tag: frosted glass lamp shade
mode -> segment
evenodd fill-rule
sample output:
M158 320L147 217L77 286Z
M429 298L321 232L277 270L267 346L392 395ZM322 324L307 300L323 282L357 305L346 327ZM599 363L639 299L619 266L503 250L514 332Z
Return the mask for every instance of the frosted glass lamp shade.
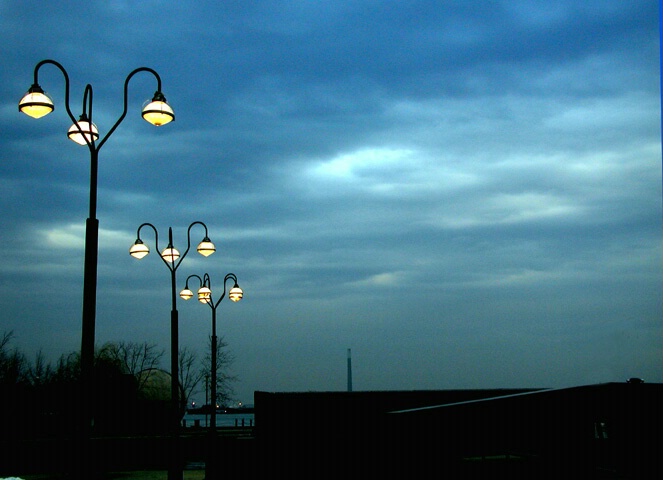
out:
M163 259L167 261L167 262L174 263L180 256L180 252L171 245L168 246L168 247L163 250L161 255Z
M18 106L19 111L33 118L40 118L50 113L54 110L54 104L50 97L37 85L33 85L20 101Z
M137 259L141 259L145 257L145 256L149 254L149 247L140 240L136 240L135 244L130 248L129 252L131 256Z
M206 257L211 255L212 254L216 251L215 245L211 242L209 238L206 236L200 243L197 248L198 253Z
M210 288L204 286L199 289L197 293L198 295L198 300L202 303L207 303L211 301L211 297L212 293Z
M233 288L230 289L228 296L229 297L231 301L236 302L240 301L243 297L243 292L241 288L236 284Z
M99 136L98 130L95 124L89 122L85 116L81 116L78 122L70 127L67 135L71 140L80 145L85 145L94 141L98 140ZM80 130L84 133L82 135L77 126L80 126Z
M156 92L154 98L150 101L145 102L142 111L142 117L148 122L156 126L161 126L171 122L175 119L174 112L172 108L168 104L165 98L161 92Z
M185 300L188 300L192 298L194 294L193 293L190 289L186 288L179 293L180 297Z

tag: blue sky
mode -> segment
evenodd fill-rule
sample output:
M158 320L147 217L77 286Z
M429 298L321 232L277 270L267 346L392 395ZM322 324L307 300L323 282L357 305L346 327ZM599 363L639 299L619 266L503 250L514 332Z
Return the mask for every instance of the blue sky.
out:
M103 136L122 112L124 78L142 65L156 70L177 121L157 129L140 119L141 104L153 95L156 83L148 74L134 76L129 85L129 114L100 151L98 209L100 228L96 341L146 341L170 349L170 276L154 253L138 263L127 254L140 223L154 223L163 242L172 226L175 246L184 247L190 222L205 221L218 252L206 259L192 252L178 269L178 290L188 275L208 273L217 287L227 272L235 272L246 295L241 303L222 302L217 327L234 356L235 397L250 404L253 391L321 391L346 389L346 349L352 348L354 390L398 390L506 387L557 387L625 380L633 376L660 383L662 376L661 110L659 52L659 5L652 1L508 1L442 1L72 2L1 2L0 141L1 241L7 251L0 267L2 326L14 332L13 344L31 357L40 349L51 359L80 348L84 226L88 211L89 153L65 138L70 122L64 108L64 78L54 67L42 67L38 81L57 103L55 113L36 121L17 112L17 102L32 83L35 64L53 58L66 68L71 80L71 109L78 115L86 83L94 88L94 119ZM198 304L179 302L180 345L202 352L212 327L210 309ZM144 240L154 249L153 235L145 230ZM204 233L194 227L192 242Z

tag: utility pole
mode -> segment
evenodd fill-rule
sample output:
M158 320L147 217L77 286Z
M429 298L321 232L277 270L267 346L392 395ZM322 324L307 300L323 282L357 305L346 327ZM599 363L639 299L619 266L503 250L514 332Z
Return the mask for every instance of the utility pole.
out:
M352 376L351 355L351 349L347 348L347 390L348 392L352 392Z

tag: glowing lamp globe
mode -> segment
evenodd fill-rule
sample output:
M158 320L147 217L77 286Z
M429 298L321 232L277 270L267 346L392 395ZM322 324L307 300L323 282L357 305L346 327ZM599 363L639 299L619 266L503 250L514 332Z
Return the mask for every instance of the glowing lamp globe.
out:
M186 288L179 293L180 297L185 300L188 300L192 298L194 294L193 293L190 289Z
M240 286L235 285L234 287L230 289L228 296L229 297L231 301L236 302L240 301L243 297L243 292L241 288L238 287Z
M216 251L215 245L211 242L207 235L200 243L197 247L197 252L206 257L210 256L212 254Z
M98 140L99 136L98 130L95 124L88 121L86 116L82 115L77 123L73 124L68 131L68 138L80 145L85 145L94 141Z
M180 257L180 252L171 245L168 246L168 247L163 250L161 254L162 258L168 262L173 263Z
M212 293L210 288L204 286L199 289L197 293L198 295L198 300L202 303L208 303L211 299L211 297Z
M33 118L40 118L50 113L54 110L54 104L50 97L37 85L33 85L25 95L21 99L18 106L19 111Z
M145 257L145 256L149 254L149 247L140 240L136 240L135 244L130 248L129 252L131 256L137 259L141 259Z
M148 122L156 126L161 126L171 122L175 119L174 112L172 108L168 104L164 96L160 92L156 92L154 97L152 100L145 103L142 110L142 117Z

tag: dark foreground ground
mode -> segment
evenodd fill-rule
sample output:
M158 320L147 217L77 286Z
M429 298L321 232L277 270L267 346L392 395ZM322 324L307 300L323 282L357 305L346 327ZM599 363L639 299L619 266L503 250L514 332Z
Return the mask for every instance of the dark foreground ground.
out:
M162 480L167 479L167 470L138 470L136 471L114 472L108 472L102 477L106 480ZM24 480L68 480L64 476L56 474L32 474L21 477ZM197 470L184 470L183 475L183 480L203 480L205 477L205 470L195 469Z
M330 456L323 453L319 456L305 453L300 457L295 453L293 457L279 459L259 451L253 440L244 439L234 448L227 444L218 451L219 469L217 474L206 475L204 459L188 462L183 468L183 480L226 479L262 479L274 476L292 479L331 478L365 479L370 478L407 478L414 479L445 478L478 480L500 478L519 479L642 479L655 477L629 474L612 469L586 468L573 462L551 463L540 458L514 455L497 455L489 457L473 457L452 461L438 457L422 463L417 462L405 465L390 458L366 452L371 460L362 462L354 455L344 456L337 451ZM105 451L107 458L100 463L105 466L91 475L85 480L168 480L168 474L165 457L155 464L152 459L146 457L147 452L134 449L146 462L127 463L126 459L118 461L125 451L111 448ZM51 471L47 463L35 464L24 470L8 470L3 468L0 478L15 477L25 480L75 480L81 477L67 471L68 465L64 462ZM114 457L118 462L110 461Z
M518 466L492 463L489 461L481 465L473 465L459 471L451 478L476 480L501 478L520 479L546 478L551 479L566 479L570 478L603 480L616 479L628 479L637 477L624 476L612 471L604 471L598 470L584 476L568 475L561 473L542 474L524 467ZM97 478L101 480L167 480L168 476L167 470L135 470L132 471L106 472ZM61 474L38 473L18 477L24 480L70 480L69 476ZM184 469L183 474L183 480L204 480L206 476L204 468ZM352 479L358 477L349 472L344 478ZM409 478L439 478L435 476L419 476ZM264 478L257 475L253 476L249 475L242 478ZM394 478L387 475L382 478ZM293 476L289 478L303 478L297 476ZM317 478L325 478L324 475Z
M235 434L218 438L215 456L218 463L216 474L205 475L208 439L204 434L183 436L181 445L183 480L248 479L261 479L275 476L293 479L328 478L364 479L371 478L407 478L414 479L445 478L478 480L499 478L520 479L653 479L641 468L599 468L596 462L583 462L583 457L570 458L564 455L548 457L510 453L486 456L446 456L453 445L439 439L430 438L431 449L410 451L402 443L395 449L386 447L383 442L351 441L347 438L328 437L326 442L304 444L300 442L274 441L260 442L248 430L241 435ZM0 478L15 477L25 480L75 480L80 477L70 470L72 465L90 462L98 467L91 475L82 477L88 480L167 480L171 448L168 437L97 439L95 451L88 455L63 441L16 442L10 445L5 443L0 450ZM410 438L407 443L417 444L416 439Z
M257 426L246 431L220 431L216 438L201 432L183 433L177 441L170 436L98 436L86 446L61 438L17 441L15 435L0 438L0 477L18 477L28 480L133 480L167 479L173 458L184 471L183 480L290 478L409 479L447 478L452 479L636 479L663 478L663 384L624 383L583 386L565 389L464 391L255 393ZM95 472L71 471L84 462L95 466Z

